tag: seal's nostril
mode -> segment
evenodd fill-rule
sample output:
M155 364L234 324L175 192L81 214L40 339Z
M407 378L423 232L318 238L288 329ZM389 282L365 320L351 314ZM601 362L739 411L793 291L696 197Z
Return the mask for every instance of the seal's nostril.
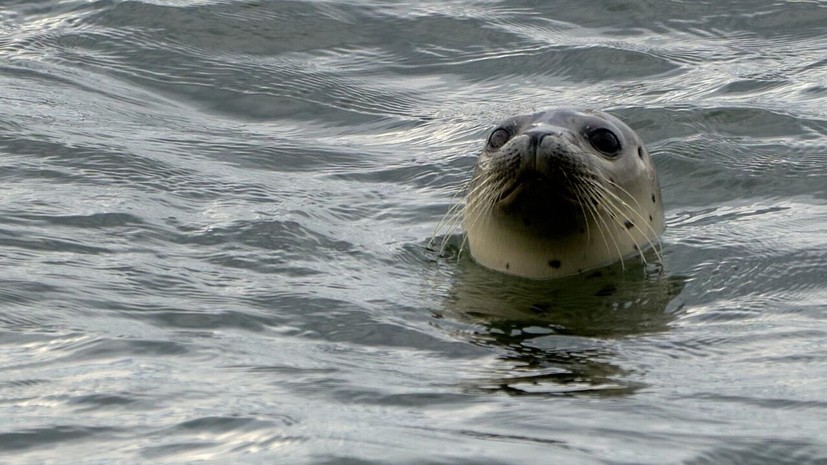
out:
M539 146L543 139L548 136L553 134L552 132L545 130L534 130L526 133L529 137L530 144L533 148Z

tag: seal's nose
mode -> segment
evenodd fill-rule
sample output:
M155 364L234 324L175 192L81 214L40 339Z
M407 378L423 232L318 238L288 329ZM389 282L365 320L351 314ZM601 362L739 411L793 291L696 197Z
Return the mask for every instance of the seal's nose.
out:
M532 148L536 148L540 143L545 136L549 135L549 132L545 130L532 130L525 133L529 139L529 144Z
M542 126L540 127L530 129L524 132L524 135L528 137L528 144L530 148L528 152L530 153L530 160L527 160L529 165L533 169L539 168L538 163L539 163L538 158L541 158L538 152L540 152L539 148L546 137L551 137L550 141L562 136L563 130L552 126Z
M558 137L562 134L562 130L551 127L546 126L544 127L539 127L531 129L524 133L529 137L529 143L532 147L536 149L540 144L545 137L550 136Z

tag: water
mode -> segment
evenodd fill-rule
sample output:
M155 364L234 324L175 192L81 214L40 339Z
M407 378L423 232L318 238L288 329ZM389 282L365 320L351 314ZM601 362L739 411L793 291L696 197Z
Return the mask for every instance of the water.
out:
M827 194L827 3L818 1L508 2L473 0L418 2L139 0L4 0L0 13L0 458L1 463L569 464L826 464L827 458ZM487 130L502 117L562 105L608 109L626 121L646 140L660 173L669 228L663 237L663 271L632 264L555 282L530 282L485 271L456 251L460 236L451 236L448 257L438 257L425 246L470 169Z

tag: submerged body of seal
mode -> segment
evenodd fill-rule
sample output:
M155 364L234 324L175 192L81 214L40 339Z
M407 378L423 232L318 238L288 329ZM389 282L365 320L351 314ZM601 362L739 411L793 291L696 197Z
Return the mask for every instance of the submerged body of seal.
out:
M478 161L466 195L462 223L473 260L488 268L523 277L543 279L566 276L613 263L631 255L643 255L642 250L654 245L665 226L658 180L652 160L636 133L615 117L601 111L561 109L511 118L498 125L490 134Z

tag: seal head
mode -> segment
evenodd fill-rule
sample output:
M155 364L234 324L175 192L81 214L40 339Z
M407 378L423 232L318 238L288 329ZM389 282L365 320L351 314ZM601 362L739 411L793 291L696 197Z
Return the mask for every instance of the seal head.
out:
M665 227L659 184L652 160L637 134L617 118L604 112L589 110L560 109L511 118L497 125L490 133L478 161L467 193L462 222L472 257L481 265L501 272L538 279L559 277L610 264L632 255L643 257L642 249L654 246Z

